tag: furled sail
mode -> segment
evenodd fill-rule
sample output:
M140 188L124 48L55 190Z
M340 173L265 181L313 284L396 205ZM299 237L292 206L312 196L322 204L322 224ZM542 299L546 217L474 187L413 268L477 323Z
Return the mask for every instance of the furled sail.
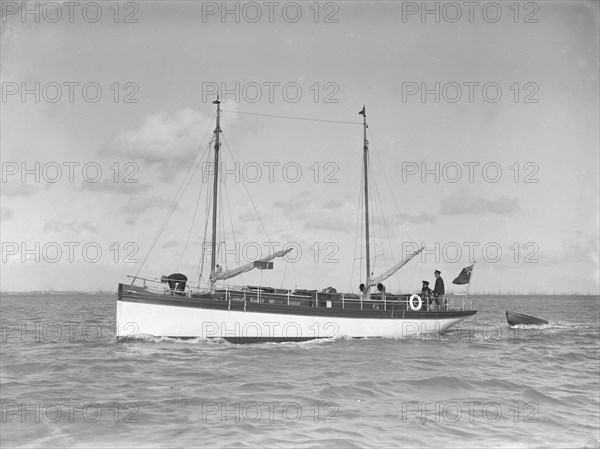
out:
M225 280L239 275L249 271L256 267L258 265L254 262L267 262L276 258L277 257L283 257L294 248L288 248L276 252L265 257L249 263L234 269L215 273L211 280L215 281L220 280Z
M370 286L374 286L378 284L388 278L392 275L407 263L415 256L421 252L425 248L424 246L419 249L413 252L406 255L404 259L394 266L382 274L370 280L368 284Z

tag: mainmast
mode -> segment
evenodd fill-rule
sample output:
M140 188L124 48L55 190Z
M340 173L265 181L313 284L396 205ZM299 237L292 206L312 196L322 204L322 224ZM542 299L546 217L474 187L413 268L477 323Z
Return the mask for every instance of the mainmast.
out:
M364 137L363 141L364 159L363 165L364 167L364 185L365 205L365 209L366 255L366 280L363 295L368 298L370 291L370 287L369 287L371 276L370 268L369 223L369 212L368 179L368 146L367 133L366 112L366 108L363 104L363 109L358 113L363 116L363 123Z
M210 280L211 290L214 286L215 282L216 261L217 217L218 182L219 180L219 168L220 130L220 102L217 94L217 99L211 103L218 105L217 106L217 111L215 135L214 153L214 181L213 185L212 226L211 259L211 269Z

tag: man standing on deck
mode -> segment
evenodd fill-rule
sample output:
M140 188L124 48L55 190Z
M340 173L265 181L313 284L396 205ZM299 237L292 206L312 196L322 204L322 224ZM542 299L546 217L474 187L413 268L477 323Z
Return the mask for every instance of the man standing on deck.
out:
M443 304L445 292L444 283L441 277L441 273L439 270L435 270L434 273L435 279L436 277L435 286L433 292L433 296L435 300L437 308L439 309L440 304Z
M164 275L160 278L162 283L168 283L171 293L171 294L175 294L184 295L184 292L187 280L186 276L180 273L175 273L168 276Z

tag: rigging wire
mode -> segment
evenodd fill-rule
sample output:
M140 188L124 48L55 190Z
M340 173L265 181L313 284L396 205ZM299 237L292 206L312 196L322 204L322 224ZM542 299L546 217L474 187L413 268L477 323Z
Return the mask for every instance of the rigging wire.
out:
M358 122L341 121L321 119L315 119L303 117L285 116L280 115L264 114L247 112L228 110L221 110L221 112L233 113L238 114L258 116L276 118L297 120L318 122L333 123L341 124L362 125L362 123Z
M254 202L251 197L245 181L242 175L242 184L244 187L249 199L256 214L263 231L268 240L267 241L271 242L271 240L259 214ZM230 155L235 164L238 164L232 153L227 141L225 134L222 132L223 139L225 143Z
M221 246L221 240L217 237L220 235L223 239L224 244L227 240L226 238L225 225L224 215L223 208L223 194L224 186L218 189L218 221L217 219L218 227L217 235L215 238L217 242L216 249L215 260L218 260L218 256L222 255ZM220 161L221 163L223 159L221 157ZM225 263L227 262L225 255ZM225 253L226 255L226 247L225 249Z
M295 270L295 264L293 263L291 263L292 270L294 281L294 289L297 289L297 280Z
M192 220L184 247L179 260L176 267L175 271L177 272L179 271L179 267L183 259L186 250L193 230L197 215L198 211L204 184L205 183L201 182L193 217Z
M235 234L235 229L233 223L233 219L231 211L229 196L228 195L228 191L226 187L226 183L223 183L223 189L225 192L225 196L227 204L228 214L229 212L230 223L234 244L235 252L236 256L238 255L237 248L238 248L236 235ZM243 278L243 273L241 273L240 276L242 284L244 283Z
M341 124L358 125L362 126L362 122L355 122L319 119L315 119L303 117L287 116L271 114L263 114L240 111L226 110L222 109L221 112L255 116L276 118L285 119L306 121ZM271 240L262 221L255 205L251 198L244 180L242 179L244 187L247 193L254 210L259 220L261 226L268 240L271 241ZM223 134L224 140L233 160L235 161L228 144L225 135ZM292 263L292 270L296 287L297 287L295 269L294 265Z
M374 188L373 190L376 194L377 200L378 200L375 204L379 205L380 216L383 222L383 226L381 226L381 222L379 222L379 226L384 229L387 237L388 247L390 251L392 266L396 264L396 259L394 254L393 247L391 242L391 238L385 215L383 211L382 203L380 194L377 183L373 177L374 181L373 184ZM384 257L384 260L387 264L387 260L385 257L385 252L386 250L383 237L383 233L381 232L379 233L381 245ZM400 288L400 282L398 278L398 271L395 273L398 284L398 288ZM370 166L372 167L372 163Z
M414 277L417 267L418 265L420 268L421 274L422 272L422 264L418 264L416 263L414 264L413 265L413 271L408 285L410 286L408 287L412 286L413 281Z
M135 277L138 277L160 237L183 195L184 192L201 162L204 158L208 150L207 149L198 161L191 176L190 177L190 172L194 166L194 163L190 164L175 197L172 202L154 239L146 255L142 261L136 273ZM199 147L201 149L215 119L214 116L210 123ZM198 152L195 159L197 159L199 152Z
M284 288L283 287L285 280L286 275L289 263L289 262L286 261L286 263L283 276L281 283L281 284L280 288Z
M199 280L199 284L202 275L206 254L206 247L207 241L206 239L208 230L208 226L212 201L212 189L207 189L205 209L206 213L205 216L205 220L203 240L201 255L199 262L198 272ZM214 159L209 156L208 164L214 164ZM209 149L214 144L215 139L214 136L209 145Z
M362 276L364 273L362 265L362 261L365 260L365 270L366 268L366 260L365 256L366 250L364 244L366 240L365 212L364 207L365 203L364 186L365 184L363 176L360 176L361 180L361 189L359 202L360 202L360 235L361 240L359 244L359 263L359 284L362 283ZM361 170L361 174L365 168L363 159L363 170Z
M364 185L364 180L363 176L359 176L361 180L359 188L359 203L357 211L357 220L355 229L355 243L353 257L353 261L350 282L349 290L352 291L352 284L354 277L354 271L357 258L356 255L357 251L357 244L359 247L359 256L358 260L362 260L362 249L363 226L364 220L362 219L364 216L363 207ZM359 285L362 280L362 274L361 265L359 262ZM362 163L362 167L361 174L364 170L364 158L361 158L363 162Z
M370 199L372 199L369 204L370 204L372 213L370 215L372 226L371 236L377 234L382 242L381 230L380 215L382 212L378 211L378 205L381 210L381 204L375 201L374 200L377 192L375 175L373 166L371 162L370 152L368 155L369 184ZM373 249L373 256L371 270L371 274L375 273L375 269L378 257L377 239L373 239L372 243ZM385 256L385 250L382 243L381 248L381 256Z
M175 197L151 245L150 249L139 266L136 276L138 276L158 241L167 224L181 200L183 193L187 188L214 141L214 136L206 150L198 162L189 166ZM286 119L331 123L358 125L364 125L359 122L352 122L277 115L227 110L221 110L223 112ZM351 275L351 284L353 279L356 261L356 247L358 240L362 240L364 224L360 217L364 218L364 181L361 176L361 182L359 200L359 209L357 213L357 219L356 234L358 235L359 227L358 222L360 222L360 233L361 239L355 238L354 258ZM391 245L389 232L381 204L381 199L373 171L373 165L369 163L371 185L377 195L378 203L374 202L373 209L375 213L378 205L383 217L383 226L386 232L393 262L395 263L395 259ZM391 192L403 226L410 240L412 240L392 188L372 135L369 128L369 135L374 148L387 184ZM177 270L183 258L189 242L198 211L203 185L201 185L192 222L182 254L177 265ZM249 191L244 179L242 177L242 183L265 235L270 242L271 240ZM206 238L210 205L211 192L207 192L207 212L205 223L204 242L206 245ZM234 241L237 244L227 189L225 192ZM223 132L224 142L233 161L237 164L226 138ZM214 116L208 127L201 144L201 148L216 118ZM199 266L199 279L201 279L204 262L204 245L202 257ZM221 226L224 226L222 201L220 201ZM377 214L373 224L382 227ZM359 260L363 260L363 249L361 243L360 248ZM295 283L297 283L294 264L292 268ZM381 243L383 253L385 257L385 245ZM375 246L375 253L374 266L377 258L377 251ZM226 231L221 228L222 236ZM362 282L362 274L358 277ZM416 267L413 271L413 278L415 273ZM287 272L287 263L284 278ZM363 161L363 172L364 170L364 159ZM220 197L223 193L219 192ZM371 159L369 154L369 162Z
M386 172L383 164L379 156L379 153L372 135L369 128L368 132L374 147L376 151L375 152L382 168L383 173L393 198L399 214L403 226L408 236L410 241L412 241L411 237L405 222L399 206L390 183Z
M383 163L381 160L378 150L370 129L368 129L369 135L373 144L377 158L379 162L385 179L395 204L403 227L411 243L413 240L404 219L392 188ZM399 277L399 272L394 273L400 289L401 284ZM411 285L414 277L415 272L413 271L409 285ZM392 253L392 257L394 257L393 252ZM391 243L390 248L391 250Z

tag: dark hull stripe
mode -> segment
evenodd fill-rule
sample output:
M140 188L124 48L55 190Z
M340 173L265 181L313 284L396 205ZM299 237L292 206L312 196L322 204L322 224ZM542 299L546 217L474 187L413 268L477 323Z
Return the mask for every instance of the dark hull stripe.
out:
M231 301L200 298L190 298L186 296L151 294L143 292L130 293L126 288L120 289L118 301L190 308L239 311L251 313L265 313L296 316L314 316L344 318L398 319L408 319L431 320L447 318L467 317L476 314L476 310L423 311L404 310L404 304L394 304L395 310L389 310L391 303L387 302L388 310L368 310L367 307L374 307L378 303L374 301L363 301L363 309L312 307L264 303L258 303L236 299L229 300ZM380 309L383 309L383 303L378 301Z

